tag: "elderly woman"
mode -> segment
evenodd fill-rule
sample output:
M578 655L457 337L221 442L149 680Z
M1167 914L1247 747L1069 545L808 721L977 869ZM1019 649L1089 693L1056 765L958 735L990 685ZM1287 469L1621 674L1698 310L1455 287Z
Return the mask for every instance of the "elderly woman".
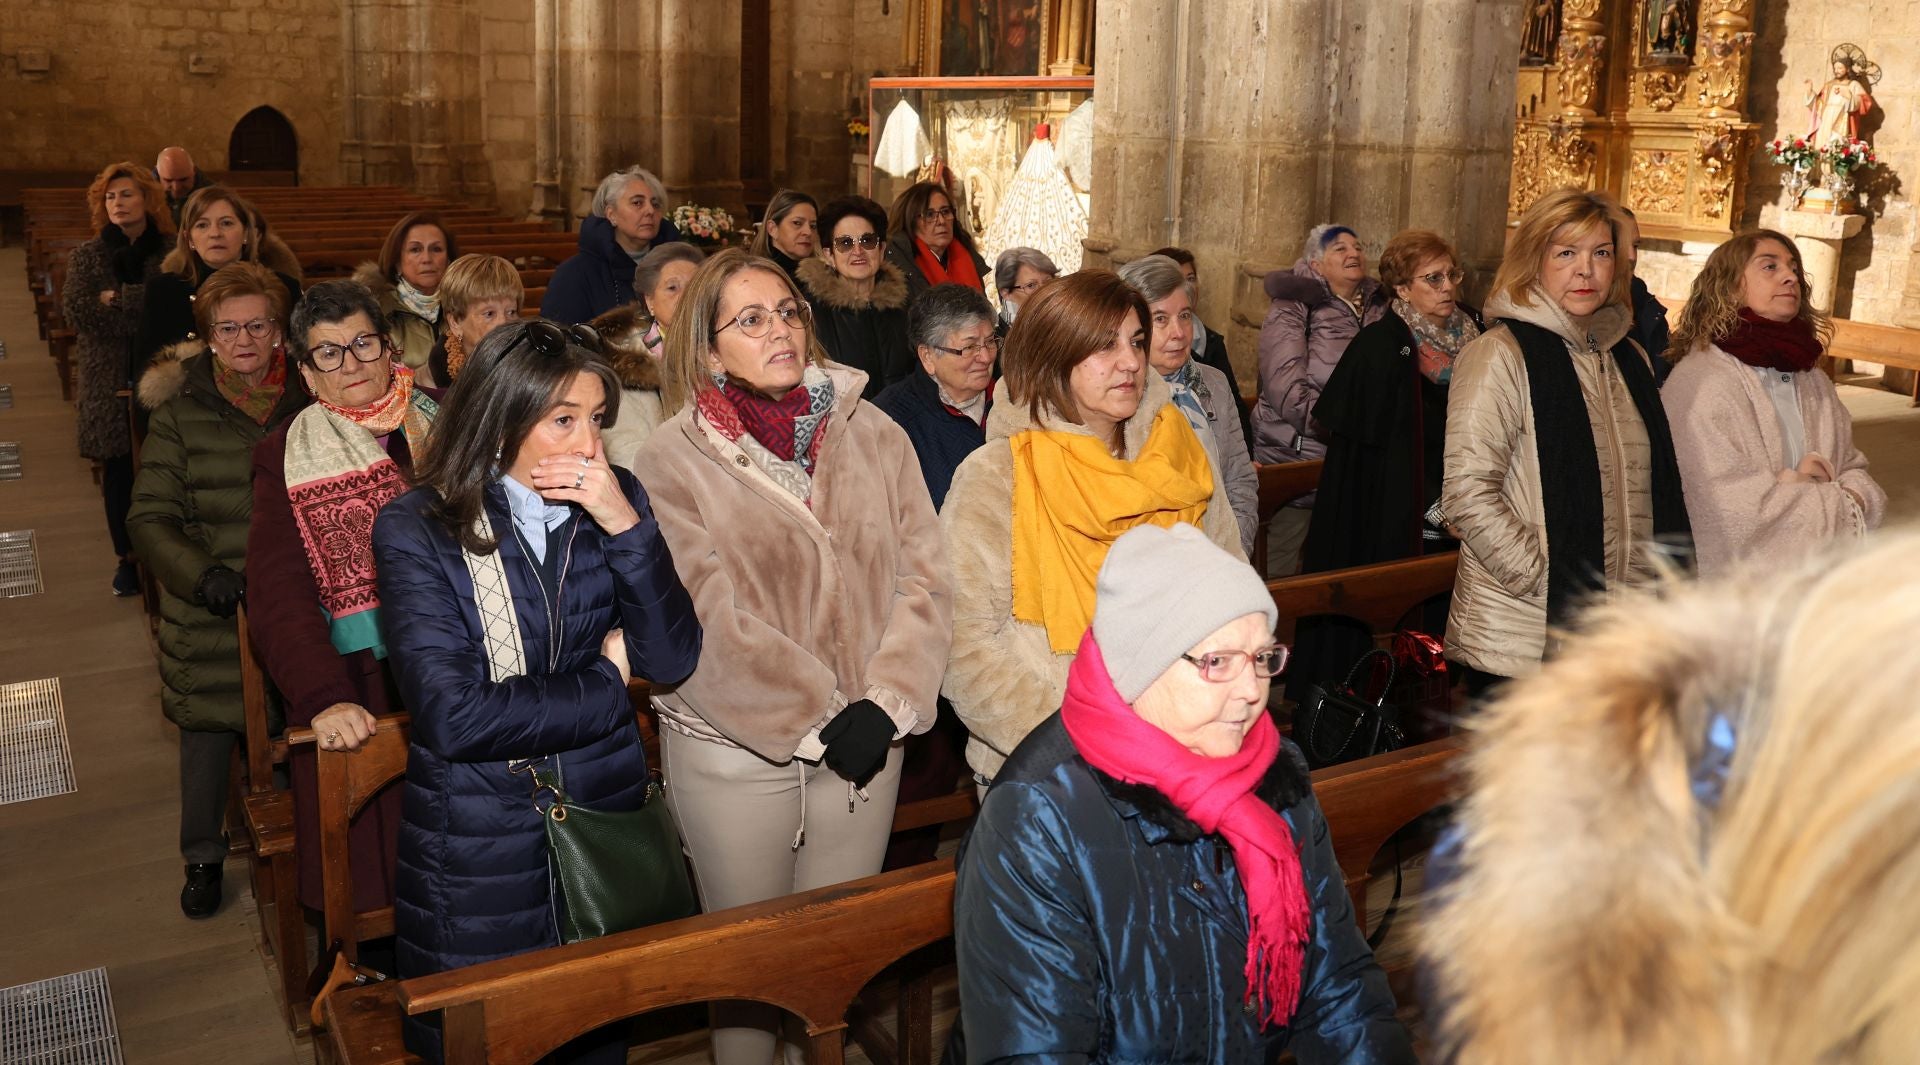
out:
M439 291L450 262L460 257L457 241L437 211L416 211L402 218L388 234L377 262L363 263L352 276L377 299L382 313L382 331L388 336L401 362L419 376L418 384L443 389L449 382L435 378L429 364L431 354L448 327Z
M942 508L956 470L965 458L984 444L992 371L1001 349L992 306L979 291L950 283L930 288L911 304L908 331L919 360L919 369L883 391L874 402L905 430L914 447L935 510Z
M398 853L406 865L395 912L398 976L413 977L556 945L564 903L552 890L543 812L529 801L524 766L560 774L568 801L599 812L631 811L644 804L648 771L626 685L635 675L670 686L688 676L700 655L701 631L643 487L627 472L609 464L600 440L601 421L615 421L621 399L617 378L607 363L550 322L534 321L502 327L477 346L410 491L380 513L373 530L377 577L396 682L411 716L405 812ZM441 1059L437 1026L409 1018L406 1046L431 1061ZM498 640L487 618L509 619L513 637ZM618 1031L590 1042L620 1044Z
M1920 987L1920 918L1910 887L1920 880L1920 717L1912 713L1920 660L1910 652L1920 603L1907 572L1920 541L1909 532L1855 553L1814 552L1787 566L1755 562L1733 580L1678 583L1609 606L1537 676L1514 686L1481 713L1461 786L1463 835L1455 879L1421 910L1420 951L1438 1020L1434 1061L1613 1065L1619 1063L1847 1062L1851 1065L1907 1065L1920 1043L1920 1015L1902 989Z
M996 259L993 275L998 281L999 312L997 330L1003 338L1016 318L1021 303L1029 298L1043 285L1057 278L1059 271L1051 259L1039 250L1027 247L1014 247L1002 251Z
M143 315L131 351L130 380L140 380L147 366L159 352L193 336L196 329L195 292L216 270L237 261L260 263L276 274L286 290L288 307L298 300L301 290L301 269L297 258L284 243L264 231L259 214L251 204L226 187L213 184L191 194L184 205L175 245L163 261L159 272L148 277Z
M943 186L927 180L908 187L896 198L889 212L892 235L887 242L885 254L907 280L909 299L934 285L949 282L963 284L984 293L992 275Z
M635 464L705 631L705 651L691 677L657 700L670 798L708 912L877 873L890 835L904 736L930 729L952 629L947 567L934 513L907 437L892 420L862 400L864 373L828 361L811 334L806 303L790 278L767 260L727 248L696 271L668 337L665 396L671 416L641 449ZM759 1006L715 1023L714 1050L719 1065L764 1065L773 1050L775 1011Z
M1287 1050L1305 1064L1414 1062L1387 983L1355 921L1324 819L1299 752L1281 737L1266 709L1269 680L1285 666L1288 649L1274 641L1275 608L1259 575L1189 525L1138 527L1117 539L1098 572L1098 606L1080 642L1060 707L1033 731L1002 769L959 856L954 910L961 1016L967 1061L1271 1061Z
M1115 538L1139 524L1194 523L1230 553L1241 554L1241 536L1210 441L1196 434L1161 375L1149 371L1147 358L1151 313L1139 293L1109 271L1081 271L1046 286L1026 305L1008 338L1002 392L987 418L987 443L960 464L940 515L954 572L954 641L943 690L971 734L966 754L980 784L988 782L1027 733L1059 707L1068 668L1094 608L1094 576Z
M211 917L220 904L230 757L244 727L236 633L232 619L245 590L245 552L251 508L251 456L255 444L306 404L305 390L290 379L281 335L289 304L284 279L256 263L239 262L217 270L197 287L195 331L207 340L183 342L161 351L139 381L136 398L152 414L128 520L128 533L160 591L159 650L163 710L180 729L180 848L186 867L180 907L189 918Z
M1167 382L1175 403L1202 439L1211 441L1240 531L1242 550L1250 555L1258 523L1258 481L1241 428L1238 396L1231 379L1192 357L1192 338L1197 322L1192 309L1192 288L1174 260L1161 256L1147 256L1124 265L1118 274L1147 301L1152 324L1148 350L1149 366Z
M875 399L882 389L913 374L913 347L908 338L908 285L899 268L884 259L887 217L876 201L849 195L830 201L820 215L821 229L827 236L824 256L802 262L795 276L809 301L819 342L832 360L858 369L867 375L865 399Z
M371 735L378 715L404 706L390 688L371 538L373 516L404 491L439 407L415 385L412 371L394 361L379 305L364 287L352 281L328 281L311 287L290 316L289 353L315 402L262 440L252 454L253 505L246 552L250 587L249 626L268 674L284 698L288 726L310 726L324 749L355 750ZM354 818L351 839L356 911L391 905L401 792L391 788ZM290 755L301 902L314 910L322 907L314 755L302 746Z
M481 340L494 330L519 319L526 291L517 269L503 257L484 254L469 254L454 261L447 269L439 294L445 329L428 358L432 378L449 388Z
M1358 330L1388 313L1388 292L1366 274L1366 260L1359 237L1349 227L1326 223L1311 230L1302 257L1291 270L1270 272L1264 282L1271 305L1259 339L1259 398L1250 417L1253 459L1261 463L1284 463L1323 458L1326 444L1310 414L1334 368ZM1311 494L1282 509L1276 516L1268 550L1275 576L1296 572L1314 498Z
M1672 349L1680 357L1661 397L1670 422L1701 574L1711 576L1748 557L1776 564L1795 561L1830 539L1857 540L1882 522L1887 495L1867 471L1868 461L1853 443L1851 419L1831 380L1816 368L1831 324L1806 298L1801 258L1790 239L1767 229L1741 233L1717 248L1695 280Z
M140 590L125 524L135 474L127 407L116 394L127 380L128 350L142 317L148 275L161 264L171 227L163 192L146 169L128 161L104 167L86 191L93 223L100 233L71 251L61 295L64 320L76 331L75 400L80 455L102 463L101 484L107 523L118 563L110 586L116 596L132 596Z
M561 263L551 278L541 308L541 316L566 324L586 322L634 300L633 278L635 265L653 246L681 240L678 230L666 216L666 192L660 180L646 169L636 166L611 173L601 182L580 225L577 254Z
M1563 626L1592 594L1644 583L1654 578L1653 538L1684 539L1689 522L1672 440L1648 357L1629 337L1628 273L1616 267L1618 213L1610 196L1565 188L1543 197L1522 217L1496 275L1486 313L1499 323L1461 349L1449 387L1441 509L1462 547L1445 642L1449 658L1467 668L1468 691L1477 694L1502 679L1534 673L1550 650L1548 628Z
M818 233L820 229L819 206L813 198L805 193L790 189L781 189L774 194L768 204L764 218L749 247L751 254L772 260L792 277L797 277L797 269L815 255L819 245Z
M634 284L639 300L595 318L590 326L602 339L604 350L618 376L622 389L621 416L617 424L603 426L602 440L612 461L630 471L639 448L664 419L661 398L661 366L665 344L665 329L670 327L684 290L705 255L698 247L681 241L654 246L635 268Z

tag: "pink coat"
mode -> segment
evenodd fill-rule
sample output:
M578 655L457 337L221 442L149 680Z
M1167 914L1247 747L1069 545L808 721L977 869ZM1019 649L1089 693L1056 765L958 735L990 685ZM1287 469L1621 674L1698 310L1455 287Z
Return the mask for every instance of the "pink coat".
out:
M1850 416L1830 379L1816 370L1793 375L1808 450L1830 460L1837 478L1829 483L1778 483L1777 474L1789 467L1778 417L1753 368L1711 345L1682 358L1663 387L1662 397L1671 428L1702 576L1722 572L1740 560L1796 561L1836 537L1858 538L1882 523L1887 495L1867 472L1868 460L1853 444Z

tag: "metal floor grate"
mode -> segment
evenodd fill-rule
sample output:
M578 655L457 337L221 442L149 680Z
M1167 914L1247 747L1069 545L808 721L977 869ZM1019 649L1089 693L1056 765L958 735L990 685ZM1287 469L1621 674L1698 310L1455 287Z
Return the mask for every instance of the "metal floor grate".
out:
M0 805L70 793L76 788L59 678L46 679L0 685ZM0 1054L0 1063L15 1060Z
M0 598L22 597L42 593L44 589L37 553L37 543L33 531L0 532Z
M0 990L0 1061L12 1065L123 1065L122 1055L106 969L95 969Z
M20 446L18 442L0 442L0 480L20 479L22 475L22 469L20 457Z

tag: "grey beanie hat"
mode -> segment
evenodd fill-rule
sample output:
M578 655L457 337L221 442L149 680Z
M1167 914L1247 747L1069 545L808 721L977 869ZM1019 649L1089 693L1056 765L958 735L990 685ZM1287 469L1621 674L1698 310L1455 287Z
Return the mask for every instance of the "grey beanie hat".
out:
M1115 541L1099 570L1092 628L1118 695L1130 704L1200 640L1233 620L1249 614L1264 613L1270 626L1277 622L1277 609L1257 571L1216 545L1191 524L1181 523L1169 529L1146 524L1129 531Z

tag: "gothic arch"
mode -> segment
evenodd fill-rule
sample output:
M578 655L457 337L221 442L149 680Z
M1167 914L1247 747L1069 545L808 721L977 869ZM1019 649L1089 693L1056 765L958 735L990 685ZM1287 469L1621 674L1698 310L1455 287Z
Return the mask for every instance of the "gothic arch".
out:
M248 112L236 123L230 136L228 150L228 169L234 171L283 171L297 174L299 167L298 139L292 123L278 110L270 106L259 106Z

